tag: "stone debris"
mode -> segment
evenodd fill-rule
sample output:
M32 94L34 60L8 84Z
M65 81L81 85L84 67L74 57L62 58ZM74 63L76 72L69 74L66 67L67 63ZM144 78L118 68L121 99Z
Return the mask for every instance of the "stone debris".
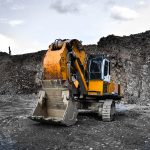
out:
M124 101L128 103L137 103L146 104L150 102L150 43L150 31L145 31L147 32L122 37L111 35L102 38L98 41L97 45L85 45L85 48L88 54L98 55L99 54L103 54L107 56L111 61L111 71L112 79L117 82L121 83L124 96ZM37 93L40 86L40 82L42 74L42 67L41 63L46 51L40 51L40 52L21 55L17 55L11 56L6 53L0 52L0 94L22 94Z

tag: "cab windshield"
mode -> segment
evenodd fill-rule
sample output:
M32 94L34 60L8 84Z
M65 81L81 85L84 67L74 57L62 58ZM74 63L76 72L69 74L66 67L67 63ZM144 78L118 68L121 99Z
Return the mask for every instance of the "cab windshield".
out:
M91 59L89 67L89 78L92 79L101 79L101 70L102 58L95 58Z

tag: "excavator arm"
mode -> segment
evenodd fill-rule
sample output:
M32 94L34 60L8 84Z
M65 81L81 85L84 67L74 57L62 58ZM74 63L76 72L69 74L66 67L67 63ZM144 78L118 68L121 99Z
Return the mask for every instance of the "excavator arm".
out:
M31 119L40 122L44 122L57 123L69 126L70 125L74 124L77 120L77 116L78 112L77 107L77 103L74 99L72 95L76 92L77 94L79 86L77 85L82 84L77 81L77 76L76 72L78 72L85 89L83 93L87 92L87 87L86 83L85 78L77 60L79 59L84 70L85 68L85 61L86 55L84 50L81 44L78 40L56 40L54 43L49 46L49 49L46 54L43 61L43 67L44 73L42 81L42 89L39 94L39 97L36 108L33 113L33 115L29 117Z

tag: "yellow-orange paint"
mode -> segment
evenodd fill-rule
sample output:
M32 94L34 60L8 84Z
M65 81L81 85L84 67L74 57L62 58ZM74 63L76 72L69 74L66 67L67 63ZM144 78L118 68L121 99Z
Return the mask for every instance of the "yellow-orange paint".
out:
M43 61L44 77L44 79L48 79L46 80L53 79L57 79L66 80L68 79L70 75L68 74L67 61L67 49L66 45L67 41L64 41L63 45L62 45L61 49L57 50L53 50L52 48L52 44L49 48L49 49L46 54ZM82 50L78 50L77 45L79 41L75 40L73 40L72 50L75 55L81 62L81 63L84 67L86 66L85 61L86 55L84 49Z
M62 79L61 67L60 65L61 55L65 49L65 43L62 48L60 50L52 51L50 46L50 48L47 52L45 56L43 61L44 73L44 78L47 79Z
M103 86L104 82L101 80L90 80L89 83L88 89L89 93L92 92L99 92L101 96L102 94L103 96Z

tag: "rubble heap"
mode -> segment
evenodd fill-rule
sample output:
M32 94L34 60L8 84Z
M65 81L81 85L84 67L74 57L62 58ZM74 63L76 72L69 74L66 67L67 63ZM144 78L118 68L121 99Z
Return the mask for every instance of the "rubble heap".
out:
M21 55L17 55L11 56L6 53L4 53L0 52L0 80L0 94L17 94L36 93L39 86L36 82L41 71L41 61L45 52L46 51L39 51L41 52L27 54Z
M110 59L112 63L112 78L116 81L120 81L123 87L124 95L126 100L130 103L134 103L139 102L146 103L150 102L150 50L150 31L146 31L148 32L133 35L120 37L118 36L111 35L100 39L97 46L97 52L107 54Z
M130 103L135 103L137 102L146 103L150 102L150 43L150 31L146 31L146 32L138 34L127 36L122 37L111 35L102 38L98 41L97 45L86 45L85 48L88 54L105 54L110 59L112 64L111 69L112 79L116 81L121 83L123 88L125 100ZM39 88L38 81L41 77L42 69L42 64L41 66L42 59L46 51L40 51L40 52L21 55L11 56L6 53L0 52L0 94L17 94L36 93Z

